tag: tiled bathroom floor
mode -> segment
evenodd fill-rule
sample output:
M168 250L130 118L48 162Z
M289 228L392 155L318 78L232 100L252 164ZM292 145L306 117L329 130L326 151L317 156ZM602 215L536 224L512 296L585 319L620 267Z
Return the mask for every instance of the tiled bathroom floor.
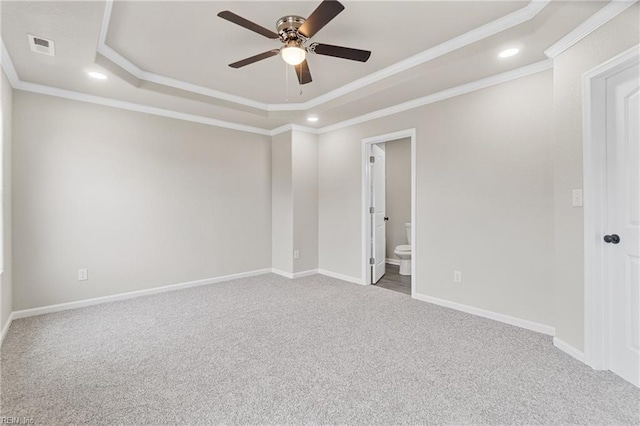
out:
M386 267L386 272L383 276L375 285L379 287L403 293L411 296L411 276L405 276L399 274L399 266L395 265L387 264Z

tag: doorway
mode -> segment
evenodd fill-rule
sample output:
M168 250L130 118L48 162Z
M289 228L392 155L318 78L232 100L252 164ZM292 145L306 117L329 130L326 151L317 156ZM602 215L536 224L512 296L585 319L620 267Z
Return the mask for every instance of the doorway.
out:
M415 209L416 178L415 155L415 128L362 140L362 253L364 254L362 262L362 274L366 285L377 284L383 287L413 295L416 287L416 264L417 246L415 237L417 227ZM387 213L387 158L385 144L407 138L410 146L410 221L402 221L404 251L389 250L388 245L394 241L401 241L394 236L387 242L387 228L391 218ZM394 215L394 230L400 215ZM408 239L406 233L406 229L410 230ZM404 264L400 264L403 258Z
M584 76L584 110L585 130L584 134L585 230L585 360L593 369L610 370L640 388L640 171L640 75L638 46L591 71Z

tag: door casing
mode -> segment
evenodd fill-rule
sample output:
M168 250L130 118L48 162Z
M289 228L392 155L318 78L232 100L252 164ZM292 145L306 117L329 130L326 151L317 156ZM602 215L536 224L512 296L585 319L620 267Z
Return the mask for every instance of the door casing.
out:
M411 221L412 225L411 234L412 239L411 288L411 297L415 296L416 292L417 275L416 273L417 269L416 264L418 246L416 237L418 224L416 214L416 129L412 128L395 132L367 138L362 140L361 149L362 185L361 184L362 202L361 213L362 259L362 273L363 280L362 284L367 285L371 285L371 268L368 261L372 257L371 252L371 236L369 231L371 228L371 216L368 209L371 205L371 197L370 193L371 181L369 162L369 158L371 151L371 145L406 138L410 138L411 148Z
M606 231L605 216L606 186L606 79L632 65L640 61L640 44L594 68L583 75L583 143L584 235L584 301L585 305L584 330L585 345L584 350L585 362L596 370L609 370L608 344L609 340L609 311L608 304L609 284L606 279L605 247L601 240Z

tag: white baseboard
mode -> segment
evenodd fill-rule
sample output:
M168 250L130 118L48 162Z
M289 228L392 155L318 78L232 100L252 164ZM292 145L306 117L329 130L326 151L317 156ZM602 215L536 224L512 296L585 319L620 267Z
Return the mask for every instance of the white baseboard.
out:
M362 284L361 279L320 269L299 272L292 274L272 268L264 269L171 285L155 288L65 303L17 311L12 312L2 330L0 337L0 346L1 346L13 320L22 318L106 303L114 301L130 299L138 297L206 285L226 281L265 274L270 272L290 278L299 278L316 274L320 274L352 283ZM506 315L416 293L412 298L419 300L494 320L527 329L549 335L555 335L555 328L553 327ZM581 362L585 362L584 353L555 336L553 342L554 346Z
M271 271L272 273L291 279L295 278L294 277L293 273L286 272L275 268L272 268Z
M328 276L334 278L353 283L357 284L364 285L363 281L359 278L357 278L337 273L321 269L318 269L317 272L322 275Z
M271 271L273 273L290 279L294 279L313 275L318 274L318 270L317 269L298 272L296 273L291 273L274 268L272 268Z
M0 348L3 342L5 337L14 318L14 313L12 312L9 316L7 320L7 322L2 329L0 337Z
M585 364L585 357L583 352L577 349L571 345L565 342L557 337L553 337L553 342L554 346L569 355L581 362Z
M16 311L12 313L12 319L16 319L39 315L89 306L121 300L131 299L137 297L196 287L206 285L243 278L261 275L271 272L271 268L263 269L217 277L182 283L142 290L100 297L71 302L64 303L35 308Z
M400 264L400 259L387 258L386 261L387 264L395 265L399 266Z
M551 336L555 336L555 328L551 326L546 325L527 320L514 317L507 315L494 312L466 305L417 293L411 296L415 299L435 304L441 306L464 312L501 322L530 330Z
M316 269L312 270L310 270L298 272L294 273L293 276L294 279L304 277L318 274L318 270Z

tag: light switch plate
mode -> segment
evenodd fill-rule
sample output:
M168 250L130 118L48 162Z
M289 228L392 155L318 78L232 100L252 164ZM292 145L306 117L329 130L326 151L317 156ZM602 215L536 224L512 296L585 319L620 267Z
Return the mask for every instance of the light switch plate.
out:
M583 191L580 189L574 189L572 192L572 206L575 207L582 207L583 205Z
M79 269L78 272L78 280L80 281L84 281L88 280L88 270L86 269Z

